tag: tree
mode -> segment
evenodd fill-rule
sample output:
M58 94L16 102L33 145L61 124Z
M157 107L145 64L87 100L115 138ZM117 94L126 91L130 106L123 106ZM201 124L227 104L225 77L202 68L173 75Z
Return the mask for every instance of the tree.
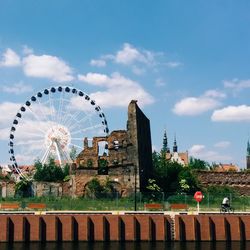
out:
M176 162L173 162L166 159L165 155L161 153L153 152L152 156L153 160L154 174L155 184L159 186L163 192L168 193L182 193L180 192L190 193L194 192L199 186L198 180L197 179L195 173L191 167L187 166L183 166Z
M62 168L60 166L56 165L55 160L52 158L50 158L48 163L47 164L43 164L39 161L36 161L35 164L36 171L34 175L34 179L37 181L46 181L50 182L63 181L63 180L69 173L69 168L67 164Z
M22 197L28 197L32 195L32 191L31 187L32 183L29 181L25 179L24 179L20 180L20 181L16 183L15 188L15 195Z
M154 178L156 180L156 184L161 188L163 192L174 192L179 189L179 183L178 176L180 172L183 167L179 164L176 162L174 162L166 160L165 155L154 152L153 155Z
M210 166L208 162L192 157L190 157L189 164L189 168L199 170L206 170L210 169Z
M100 182L97 178L94 178L90 181L89 181L86 187L86 195L93 198L97 198L101 197L101 193L102 194L104 189L103 188L103 187Z

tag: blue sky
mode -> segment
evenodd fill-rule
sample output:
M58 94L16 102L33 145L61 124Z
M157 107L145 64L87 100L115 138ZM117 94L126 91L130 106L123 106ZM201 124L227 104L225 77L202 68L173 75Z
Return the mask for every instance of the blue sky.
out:
M250 1L234 1L230 0L210 1L159 0L154 2L141 0L133 1L99 1L91 0L68 1L64 0L56 1L13 1L0 1L0 140L1 156L0 163L8 163L8 133L15 115L21 104L40 90L53 85L71 85L88 93L104 110L111 130L126 128L128 100L137 99L139 105L150 120L153 146L157 151L161 148L164 129L167 130L170 148L176 132L179 151L188 150L190 155L212 162L233 163L245 168L246 143L250 135L250 105L249 101L250 87L250 14Z

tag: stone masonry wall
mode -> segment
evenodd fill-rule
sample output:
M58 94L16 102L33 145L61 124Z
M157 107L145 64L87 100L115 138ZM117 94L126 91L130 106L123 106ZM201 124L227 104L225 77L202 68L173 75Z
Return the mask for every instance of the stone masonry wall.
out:
M15 183L13 182L4 181L0 181L0 196L3 198L10 197L14 197L15 193Z
M199 181L201 182L203 186L209 186L213 185L222 186L229 186L233 188L241 194L248 195L250 195L250 173L246 172L223 172L203 171L202 171L197 172L197 173Z
M101 137L94 137L90 147L86 137L83 142L84 146L83 151L77 156L76 163L75 178L72 182L72 186L64 186L65 193L71 193L75 196L79 197L84 195L86 185L94 176L101 180L108 177L114 180L116 186L119 186L120 194L123 196L135 191L133 190L142 191L146 187L148 180L151 176L152 172L152 150L150 128L150 121L139 108L136 101L132 100L128 107L128 111L127 130L113 130L107 138ZM100 155L98 142L106 141L107 145L108 153ZM102 166L98 166L104 159L108 167L98 172ZM87 163L91 161L91 166ZM103 173L106 175L102 177Z

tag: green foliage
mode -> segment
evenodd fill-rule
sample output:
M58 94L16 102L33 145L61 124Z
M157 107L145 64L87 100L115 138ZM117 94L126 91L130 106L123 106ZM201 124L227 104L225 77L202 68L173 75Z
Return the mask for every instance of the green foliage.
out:
M66 167L62 168L55 163L54 159L50 158L48 164L43 164L39 161L36 161L35 164L36 171L34 175L34 179L37 181L43 181L52 182L63 181L65 177L65 176L69 175L69 167L66 163Z
M70 175L69 174L70 167L69 164L66 164L63 169L64 175L66 176Z
M153 160L154 172L154 177L156 184L160 187L163 192L168 193L179 193L183 192L187 193L191 193L197 190L199 186L197 179L195 174L190 167L185 167L176 162L173 162L165 159L165 154L154 152L152 156Z
M33 184L29 181L25 179L23 179L16 183L15 188L15 196L22 197L29 197L31 194L31 184Z
M98 198L106 198L114 196L115 193L116 195L116 190L114 186L114 184L108 177L104 183L101 183L98 178L93 178L88 184L86 188L86 195L87 197Z
M181 179L179 182L181 190L181 191L185 193L189 191L190 187L188 184L186 179Z
M211 167L208 162L202 161L204 160L197 159L193 157L190 157L189 163L188 167L191 169L202 170L207 170L211 168Z
M98 170L98 174L108 174L108 161L106 159L102 159L102 158L98 160L98 165L99 169Z
M90 159L88 159L87 162L87 167L89 168L93 167L93 161Z
M87 195L91 197L96 197L104 191L103 187L100 182L97 178L94 178L88 183L87 188Z
M209 193L213 194L214 196L218 195L229 194L235 195L239 195L236 190L232 187L224 185L225 186L221 186L211 185L213 186L209 186L206 188L206 192Z
M11 180L11 177L9 173L6 175L4 175L0 174L0 180L7 180L5 181Z
M154 179L148 179L148 187L147 185L146 189L152 192L160 192L161 190L161 188L156 184L156 180Z

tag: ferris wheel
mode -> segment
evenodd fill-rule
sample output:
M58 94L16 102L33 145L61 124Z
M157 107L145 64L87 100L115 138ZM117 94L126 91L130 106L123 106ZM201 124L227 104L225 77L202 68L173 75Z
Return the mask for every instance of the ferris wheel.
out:
M72 162L70 153L73 149L76 154L83 150L83 142L84 138L88 138L90 145L93 137L98 136L107 137L109 132L107 121L105 115L101 109L89 95L78 89L68 86L53 86L40 91L34 95L21 106L16 115L11 126L9 138L9 149L11 165L19 175L25 177L20 167L26 165L32 165L37 160L41 161L44 165L52 157L61 166L66 163ZM104 145L104 152L108 148Z

